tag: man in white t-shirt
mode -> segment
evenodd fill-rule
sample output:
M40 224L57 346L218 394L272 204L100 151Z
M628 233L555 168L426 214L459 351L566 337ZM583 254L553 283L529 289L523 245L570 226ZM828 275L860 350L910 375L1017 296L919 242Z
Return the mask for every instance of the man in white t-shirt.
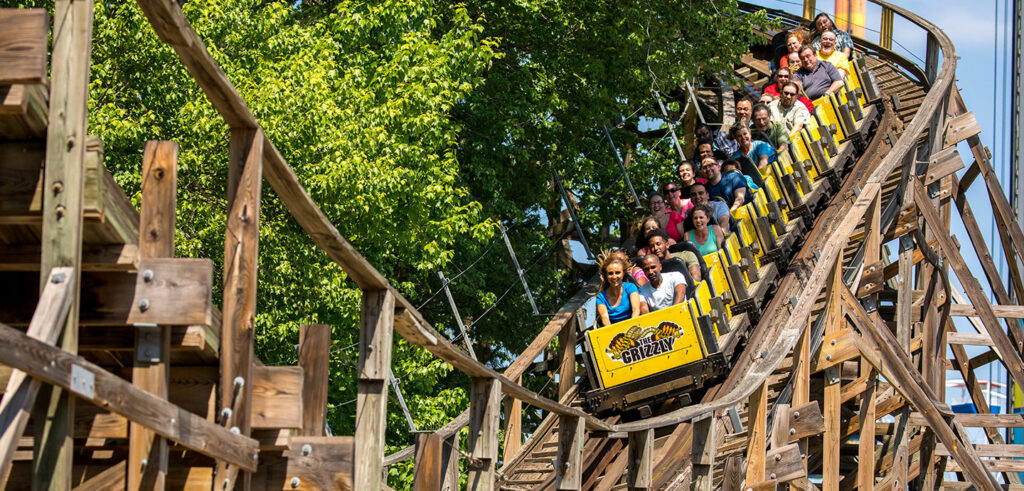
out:
M663 273L660 259L655 254L649 254L642 260L642 268L649 281L639 288L642 299L641 306L641 314L655 311L681 303L686 300L687 281L683 274L674 272Z

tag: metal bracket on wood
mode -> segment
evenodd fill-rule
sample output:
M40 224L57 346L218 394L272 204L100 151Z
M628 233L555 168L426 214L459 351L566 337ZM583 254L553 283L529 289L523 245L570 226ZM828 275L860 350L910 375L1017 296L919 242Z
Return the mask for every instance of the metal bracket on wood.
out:
M469 336L450 290L448 286L450 282L441 271L438 271L438 275L442 282L442 286L445 292L454 315L455 319L460 330L469 354L474 360L478 359L472 346L472 342Z
M507 235L505 226L499 222L499 229L505 244L508 250L517 274L524 288L525 293L535 316L540 315L539 311L527 282L525 275L525 270L522 269L509 239Z
M744 428L738 412L735 407L729 407L728 414L731 422L732 428L734 433L739 433L745 430Z
M136 333L136 361L152 363L160 363L161 341L162 337L161 328L154 324L147 324L135 323Z
M831 385L836 384L840 382L840 378L839 365L833 365L833 366L826 368L824 372L826 379L826 384Z

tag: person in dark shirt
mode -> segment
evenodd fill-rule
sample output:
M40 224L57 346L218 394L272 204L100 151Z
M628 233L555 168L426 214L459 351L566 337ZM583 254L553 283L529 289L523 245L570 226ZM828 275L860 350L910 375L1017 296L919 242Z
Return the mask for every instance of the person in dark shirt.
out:
M814 49L809 46L803 46L799 52L801 67L793 75L793 81L797 83L806 96L813 101L821 97L834 93L843 87L843 76L835 66L828 62L819 60Z
M749 202L750 196L745 179L739 174L735 173L731 173L724 175L721 172L721 163L707 158L702 164L702 169L708 182L707 188L711 199L721 199L729 205L731 211Z

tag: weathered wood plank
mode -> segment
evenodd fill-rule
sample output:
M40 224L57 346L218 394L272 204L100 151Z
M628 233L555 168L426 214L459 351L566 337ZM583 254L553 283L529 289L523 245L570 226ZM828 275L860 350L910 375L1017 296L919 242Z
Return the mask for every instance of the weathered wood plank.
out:
M555 469L555 489L569 491L580 491L582 483L582 470L583 462L582 457L585 435L585 421L579 417L559 415L558 442ZM497 445L495 435L495 447Z
M331 329L329 325L320 324L312 325L304 324L300 326L298 362L303 371L302 392L302 416L300 433L304 436L323 436L325 432L329 378L329 366L331 334Z
M0 9L0 25L4 25L4 36L0 38L0 84L43 84L47 82L47 44L49 29L49 18L45 9L7 9Z
M717 438L717 418L711 416L695 422L692 427L693 441L691 456L691 491L709 491L713 490L714 473ZM650 439L653 440L653 429L649 429ZM635 459L629 460L636 463Z
M356 452L360 457L356 463L354 476L356 489L377 490L381 489L387 409L387 383L390 373L395 303L395 297L387 290L364 290L361 317L360 346L358 367L359 391L357 397L357 419L355 433Z
M442 482L442 448L443 440L437 433L418 433L416 437L416 451L413 484L413 491L440 491Z
M42 386L41 382L20 370L12 370L7 383L0 406L0 485L6 484L11 468L12 459L18 447L18 442L25 430L33 405ZM71 267L60 267L53 270L41 296L26 335L50 345L56 343L71 305L76 278Z
M178 144L171 141L147 141L144 147L142 171L142 197L140 219L139 253L142 259L174 257L175 246ZM133 385L160 398L167 399L169 392L169 372L171 327L167 325L159 326L139 326L136 331L136 354L132 374ZM128 475L127 484L129 489L164 489L166 485L168 458L168 442L143 426L133 423L129 435ZM147 298L152 291L137 285L136 298L144 298L159 305L172 302L172 298ZM147 286L155 281L155 273L147 263L140 283ZM208 312L213 309L208 296L201 308ZM164 276L175 275L170 271L161 271L161 282L169 281ZM190 312L194 306L185 304L174 307ZM145 311L139 310L140 316L150 314L148 306ZM212 288L212 267L208 283ZM143 347L143 342L152 345Z
M253 372L253 394L251 410L251 425L255 428L288 428L300 430L303 424L304 404L304 368L296 366L255 366ZM301 435L305 436L323 436L321 435Z
M1016 305L989 305L994 316L999 318L1020 319L1024 318L1024 306ZM950 315L964 317L975 317L979 315L978 310L974 305L970 304L955 303L951 305Z
M80 280L81 326L124 326L136 323L174 325L214 325L215 319L212 302L212 285L213 263L210 259L180 258L140 259L140 272L112 271L99 271L82 274ZM11 324L23 324L31 313L27 310L38 301L37 292L30 287L39 277L32 272L3 271L0 276L0 322ZM141 273L147 270L152 271L152 280L144 281ZM144 298L146 309L142 308Z
M262 178L264 138L261 130L232 129L229 149L227 225L225 234L223 315L221 341L221 370L220 403L222 408L232 408L229 425L238 429L242 435L249 435L251 430L252 389L254 349L254 328L256 308L260 202ZM229 488L235 485L235 470L218 461L217 476L225 476L225 487ZM241 483L243 489L248 489L249 478L247 474L242 476Z
M76 276L81 272L81 246L83 235L83 200L88 90L92 39L93 1L55 1L51 67L52 84L50 88L44 177L43 224L41 240L40 283L44 282L53 267L72 266ZM36 426L36 444L33 449L33 488L70 487L73 442L70 436L74 412L74 399L58 388L47 388L38 402L32 418L46 423ZM78 335L78 291L73 291L72 301L60 346L68 353L77 353Z
M228 429L209 422L204 418L136 388L123 379L77 356L29 337L13 328L0 323L0 362L26 372L33 377L66 390L71 390L73 373L76 387L74 395L146 426L165 438L174 440L185 447L203 454L225 460L248 471L255 470L257 445L255 440L231 433ZM88 382L91 378L94 382L90 391Z
M745 483L757 483L765 480L765 463L767 424L767 402L768 394L767 383L762 383L760 387L751 394L748 406L749 410L748 423L749 438L746 453L747 459L745 477Z
M929 426L944 445L955 450L955 460L964 465L967 476L978 488L995 491L999 486L994 479L983 467L971 444L962 440L964 432L956 433L943 418L928 387L919 373L915 371L906 353L895 349L898 344L891 332L886 328L879 328L874 325L861 306L844 287L843 301L850 316L862 335L862 356L903 395L926 414Z
M822 491L838 491L840 481L841 385L839 376L834 377L834 381L830 381L827 373L824 388L823 409L825 428L823 435L822 486ZM826 338L842 331L845 324L841 302L841 292L845 286L842 282L842 263L838 259L832 268L828 288L828 305L825 313L826 317L824 331ZM829 369L838 371L838 366ZM872 208L877 208L873 205L876 200L872 200Z
M293 437L284 456L287 462L286 479L277 489L322 490L330 489L345 490L355 490L353 483L353 470L355 459L354 438L349 436L329 437L304 437Z
M936 237L943 254L946 258L949 265L956 274L974 306L978 310L978 314L990 337L995 342L994 349L1014 380L1024 387L1024 362L1005 332L999 326L991 306L977 279L973 275L950 237L939 233ZM928 200L927 191L918 183L914 183L915 198L919 209L927 222L935 227L941 227L942 222L938 213Z
M469 490L490 491L495 488L494 468L497 460L497 445L500 392L500 385L495 379L473 378L471 389L469 432L467 450L473 459L468 464L468 480L467 486Z
M1018 428L1024 428L1024 415L1016 414L955 414L953 418L955 421L966 427ZM928 424L924 416L916 411L910 414L909 421L911 425L924 426Z

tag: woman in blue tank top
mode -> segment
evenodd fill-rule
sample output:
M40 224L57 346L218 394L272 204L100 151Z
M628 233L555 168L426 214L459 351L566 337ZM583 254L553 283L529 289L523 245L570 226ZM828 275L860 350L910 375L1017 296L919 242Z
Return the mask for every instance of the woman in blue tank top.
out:
M610 254L601 262L602 290L596 295L597 309L597 321L599 326L606 326L632 318L638 317L640 313L640 301L639 292L635 284L628 282L624 282L626 269L626 265L621 258L614 254Z

